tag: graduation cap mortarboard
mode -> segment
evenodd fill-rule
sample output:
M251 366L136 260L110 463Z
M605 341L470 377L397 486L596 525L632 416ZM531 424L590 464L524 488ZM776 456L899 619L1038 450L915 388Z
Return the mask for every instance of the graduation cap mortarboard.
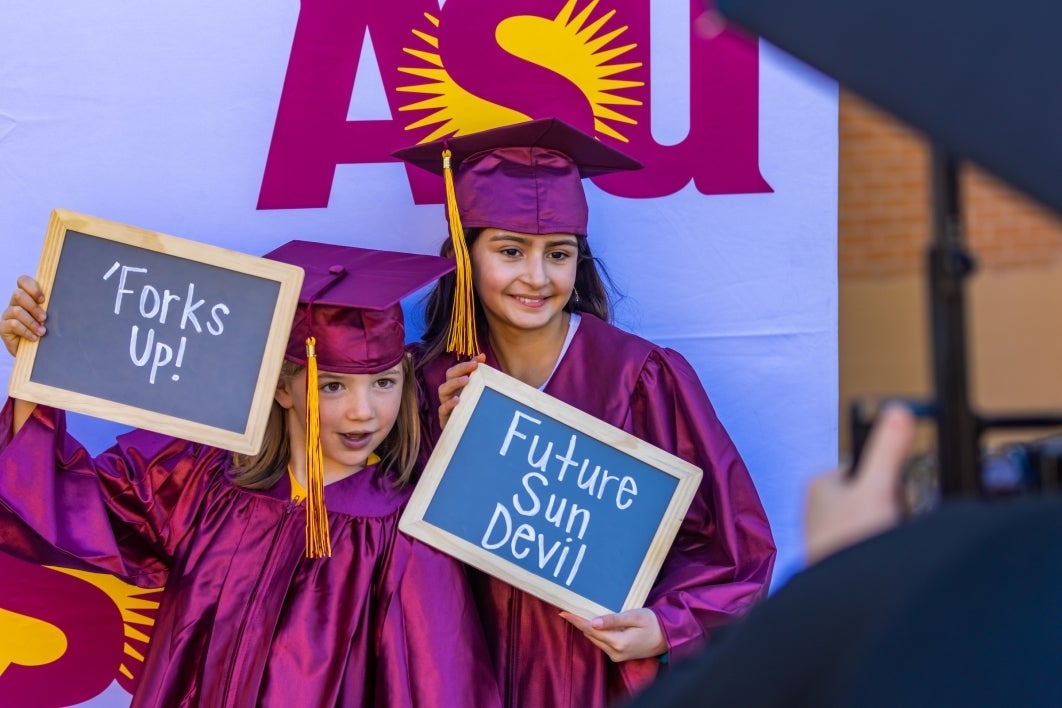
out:
M462 226L474 228L494 227L532 234L570 233L586 236L587 227L587 207L581 179L641 167L639 162L589 135L556 118L546 118L420 144L395 151L393 156L440 175L444 174L444 150L450 150L449 162L453 173L454 194Z
M305 272L303 284L285 357L294 363L306 364L305 343L310 335L316 339L317 365L319 369L339 373L375 373L386 370L402 359L405 341L404 322L400 301L453 269L453 262L440 257L304 241L292 241L267 254L267 258L301 266Z
M842 85L913 126L951 154L970 159L1050 207L1062 213L1062 104L1056 82L1062 69L1062 54L1055 43L1062 18L1062 3L1045 0L1015 0L1006 4L991 0L745 0L716 0L714 4L724 15L839 81Z
M533 234L567 233L587 236L588 209L581 179L641 167L641 163L557 118L545 118L415 145L391 153L395 157L443 176L446 183L448 217L458 270L457 294L447 350L471 357L477 351L472 303L471 271L462 229L492 227Z
M306 436L307 518L307 555L315 558L331 554L326 511L323 502L323 462L319 434L319 411L317 401L317 370L349 374L370 374L385 371L399 363L404 355L405 333L401 300L454 268L453 262L442 257L377 250L297 240L288 242L264 257L303 267L304 279L285 356L289 361L307 366Z

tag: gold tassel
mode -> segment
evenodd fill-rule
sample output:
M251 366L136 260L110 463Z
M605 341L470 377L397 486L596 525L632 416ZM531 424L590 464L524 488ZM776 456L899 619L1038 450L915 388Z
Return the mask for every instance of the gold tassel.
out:
M446 192L447 212L456 263L456 283L453 306L447 344L447 352L455 352L460 356L471 358L478 353L471 266L470 258L456 201L451 164L451 152L448 148L443 150L443 174Z
M307 367L306 414L306 476L307 498L306 555L311 558L331 557L330 537L327 512L324 504L323 455L320 438L318 375L315 349L316 339L312 336L306 339Z

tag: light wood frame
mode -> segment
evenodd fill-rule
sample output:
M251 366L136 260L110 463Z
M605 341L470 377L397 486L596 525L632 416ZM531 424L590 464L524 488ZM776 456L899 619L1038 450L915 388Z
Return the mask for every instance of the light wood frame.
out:
M56 209L51 214L36 278L45 293L46 309L68 230L206 264L278 282L279 290L244 431L236 432L150 410L32 381L31 377L39 343L23 340L17 351L9 385L9 396L159 432L245 454L256 454L260 449L303 279L303 270L296 266L62 209Z
M701 480L702 471L695 466L493 368L480 364L472 375L430 458L400 521L400 529L409 535L493 576L497 577L558 607L587 618L642 607ZM561 585L553 583L450 532L425 520L425 515L481 397L488 387L556 421L609 447L614 448L677 480L677 485L621 608L608 608Z

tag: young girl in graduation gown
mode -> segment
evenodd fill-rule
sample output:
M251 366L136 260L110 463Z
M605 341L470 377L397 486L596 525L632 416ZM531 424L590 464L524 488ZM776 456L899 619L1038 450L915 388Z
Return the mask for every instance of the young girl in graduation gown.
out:
M643 608L597 618L582 618L560 610L495 578L473 572L473 584L506 705L524 708L601 706L638 690L654 678L662 663L683 659L709 639L712 629L738 617L766 592L776 551L764 511L742 459L714 411L695 371L681 355L610 325L609 298L586 241L587 206L580 178L640 166L637 162L556 119L544 119L419 145L396 152L396 156L445 176L451 237L442 254L456 256L458 272L439 281L429 300L425 336L415 353L426 402L422 413L431 442L437 439L471 373L481 361L702 468L703 479Z
M142 430L121 435L113 447L94 459L67 433L64 411L9 399L0 416L0 502L23 521L4 528L4 550L33 558L44 541L68 556L146 587L165 586L134 706L494 706L498 693L461 565L396 531L406 501L420 436L410 360L405 353L401 298L452 268L446 259L294 241L267 256L304 267L305 279L261 454L252 458ZM24 276L0 323L0 333L12 353L19 340L43 333L43 298L35 281Z

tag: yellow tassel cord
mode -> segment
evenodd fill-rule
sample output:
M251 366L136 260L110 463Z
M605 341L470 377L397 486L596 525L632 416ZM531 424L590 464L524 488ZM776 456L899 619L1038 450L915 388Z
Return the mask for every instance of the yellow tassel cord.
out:
M307 501L306 556L312 558L331 557L330 537L327 514L324 502L323 457L320 438L318 374L315 350L316 339L312 336L306 339L307 367L306 416L306 473Z
M470 255L466 243L456 201L451 164L451 150L443 149L443 174L446 192L447 212L451 238L454 248L456 264L456 285L446 352L455 352L460 356L469 358L475 356L478 352Z

